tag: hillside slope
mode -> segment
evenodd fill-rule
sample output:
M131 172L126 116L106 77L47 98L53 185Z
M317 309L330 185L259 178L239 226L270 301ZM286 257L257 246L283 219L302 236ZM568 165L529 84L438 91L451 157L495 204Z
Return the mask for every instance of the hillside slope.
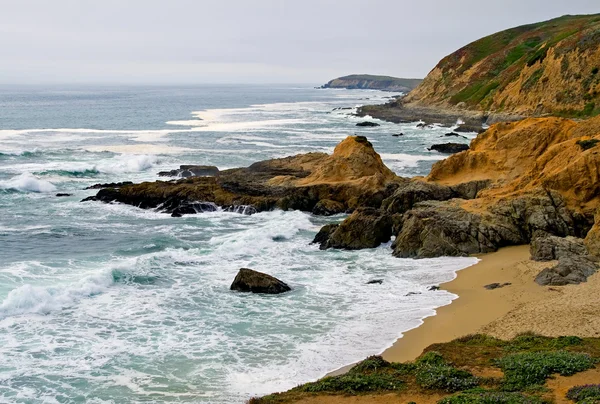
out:
M399 92L408 92L418 86L422 81L421 79L408 79L386 76L382 76L362 74L357 74L337 78L330 81L320 88L334 88L357 89L368 89Z
M526 116L547 114L572 117L589 117L600 113L600 14L594 15L566 16L543 22L514 28L485 37L465 46L441 60L420 85L403 100L406 107L434 107L455 110L469 110Z

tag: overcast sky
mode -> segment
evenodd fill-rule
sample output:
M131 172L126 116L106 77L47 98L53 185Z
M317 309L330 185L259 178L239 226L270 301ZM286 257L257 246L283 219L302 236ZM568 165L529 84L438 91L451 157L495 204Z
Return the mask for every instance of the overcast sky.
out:
M544 20L566 14L583 14L600 13L600 0L304 0L0 0L0 83L214 83L233 82L322 83L341 75L352 73L384 74L402 77L424 77L442 57L483 36L511 27Z

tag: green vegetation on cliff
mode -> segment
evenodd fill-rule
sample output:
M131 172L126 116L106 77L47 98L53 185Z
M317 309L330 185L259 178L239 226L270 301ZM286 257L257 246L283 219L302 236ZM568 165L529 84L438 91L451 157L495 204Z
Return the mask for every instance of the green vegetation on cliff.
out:
M440 404L487 403L536 404L550 401L552 393L544 383L554 374L568 376L594 368L600 359L600 338L561 337L551 338L528 333L518 336L509 342L481 334L462 337L451 342L431 345L414 363L390 363L377 356L370 357L356 365L343 375L326 377L318 381L299 386L289 391L250 400L250 404L292 403L312 396L331 395L398 394L398 402L405 402L416 396L436 394L441 396ZM591 396L597 392L579 389L570 395L577 396ZM500 369L504 376L474 376L475 372L482 374L496 374Z
M548 21L512 28L483 38L469 44L442 59L419 86L406 97L405 103L409 105L469 109L473 110L526 115L550 114L571 117L588 117L600 114L600 14L595 15L565 16Z
M337 78L330 81L321 87L324 88L334 88L357 89L368 89L389 91L408 92L418 86L422 81L422 79L409 79L387 76L383 76L363 74L357 74L355 75L350 75Z

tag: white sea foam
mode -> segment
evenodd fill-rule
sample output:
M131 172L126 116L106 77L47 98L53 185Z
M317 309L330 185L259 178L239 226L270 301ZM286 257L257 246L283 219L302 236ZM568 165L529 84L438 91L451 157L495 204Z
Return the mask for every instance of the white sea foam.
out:
M47 287L41 286L35 286L28 284L21 286L9 292L7 296L0 305L0 320L10 316L25 314L45 314L68 307L74 304L82 298L100 293L110 286L113 282L112 272L104 272L99 274L87 277L73 285Z
M161 161L154 155L122 154L109 159L103 159L95 162L87 161L72 162L66 161L62 161L43 163L20 164L11 166L5 166L16 170L19 169L37 173L70 173L75 175L89 173L103 173L110 174L135 173L145 171L153 167ZM32 176L29 174L22 174L25 176Z
M379 154L386 165L393 169L401 169L409 167L417 167L420 161L437 161L445 159L448 156L438 155L413 155L401 153L394 154L388 153Z
M18 190L24 192L31 192L44 193L53 192L57 189L53 184L45 180L40 179L28 173L24 173L20 175L9 180L4 181L0 181L0 189Z

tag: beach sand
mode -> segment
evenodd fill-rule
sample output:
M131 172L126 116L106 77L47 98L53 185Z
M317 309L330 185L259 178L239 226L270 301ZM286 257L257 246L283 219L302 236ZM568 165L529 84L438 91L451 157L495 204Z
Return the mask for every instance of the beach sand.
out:
M535 276L543 269L556 264L556 262L535 262L529 260L529 246L518 246L504 248L496 252L481 256L479 263L458 272L456 279L440 286L444 289L460 296L452 303L437 310L437 315L425 319L423 325L407 332L382 354L386 360L400 362L414 360L428 346L434 343L447 342L462 336L475 333L483 333L504 339L510 339L520 333L531 331L548 336L575 335L582 337L600 337L600 275L591 276L586 284L555 287L545 287L537 285L534 281ZM510 283L510 285L492 290L483 287L492 283Z

